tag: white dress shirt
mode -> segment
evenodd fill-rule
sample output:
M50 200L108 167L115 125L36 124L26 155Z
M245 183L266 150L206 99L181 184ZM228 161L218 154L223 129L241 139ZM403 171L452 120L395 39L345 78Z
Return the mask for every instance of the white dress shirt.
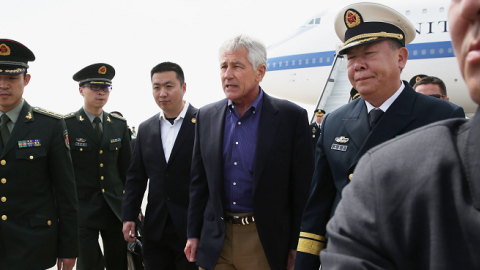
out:
M181 127L184 118L189 106L189 102L185 102L184 108L183 109L174 121L173 125L167 120L162 110L160 114L161 136L165 158L166 162L168 163L175 141Z
M405 86L403 82L404 81L401 81L401 85L399 89L388 99L379 107L377 108L380 109L384 112L386 112L388 108L389 108L402 92L404 90ZM375 107L367 101L365 101L366 107L367 105L367 109L368 115L371 111L372 110L376 108L377 107Z

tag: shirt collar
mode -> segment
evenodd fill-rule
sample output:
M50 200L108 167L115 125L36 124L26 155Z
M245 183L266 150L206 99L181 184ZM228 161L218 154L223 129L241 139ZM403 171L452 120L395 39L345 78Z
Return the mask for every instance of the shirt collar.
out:
M247 110L248 112L252 107L255 110L259 109L259 106L260 108L263 101L263 90L260 86L260 90L259 94L256 99L253 103ZM232 109L234 105L232 100L228 99L228 107Z
M96 116L90 113L84 108L83 109L86 115L90 121L92 124ZM103 109L102 111L98 117L100 118L100 122L103 123Z
M175 121L179 120L180 119L184 119L189 106L189 102L187 101L186 100L183 108L179 115L176 117ZM163 111L161 109L160 114L159 118L161 122L161 120L166 120L166 118Z
M401 85L399 89L388 99L379 107L377 108L380 109L384 112L388 111L387 110L393 103L397 98L403 91L405 87L405 86L402 80L401 83ZM376 108L377 107L375 107L367 101L365 99L365 105L366 103L368 113L372 112L370 111L372 110Z
M12 109L5 113L1 112L0 111L0 116L4 114L5 114L9 117L13 124L15 124L17 120L25 102L23 98L22 99L21 103L20 103Z

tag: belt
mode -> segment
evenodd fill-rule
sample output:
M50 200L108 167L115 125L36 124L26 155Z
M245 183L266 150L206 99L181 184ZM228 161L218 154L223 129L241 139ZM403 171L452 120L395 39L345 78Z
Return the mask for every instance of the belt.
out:
M251 223L255 222L254 217L255 216L246 216L242 217L236 216L229 216L228 218L227 216L227 221L234 225L247 225Z

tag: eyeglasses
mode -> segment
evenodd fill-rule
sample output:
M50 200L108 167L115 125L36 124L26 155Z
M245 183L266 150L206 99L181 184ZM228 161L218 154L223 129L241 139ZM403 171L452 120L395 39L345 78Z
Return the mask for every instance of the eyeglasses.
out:
M445 95L436 94L432 94L428 96L434 97L440 99L443 97L444 98L447 96Z
M88 87L92 89L94 91L98 91L103 90L105 92L111 92L112 90L112 86L110 85L99 85L93 84L95 85L89 84L85 84L81 87Z

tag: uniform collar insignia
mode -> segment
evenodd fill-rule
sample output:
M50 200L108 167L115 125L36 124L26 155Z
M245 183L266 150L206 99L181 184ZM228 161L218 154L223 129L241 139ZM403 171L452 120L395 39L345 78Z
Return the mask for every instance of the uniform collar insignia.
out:
M336 142L341 143L347 143L349 140L350 139L343 136L339 136L341 137L336 137L335 140Z
M110 122L112 121L110 119L108 115L107 117L107 121Z
M80 121L84 121L84 119L80 114L79 119Z
M32 116L31 112L28 112L25 118L29 120L33 119L32 118Z

